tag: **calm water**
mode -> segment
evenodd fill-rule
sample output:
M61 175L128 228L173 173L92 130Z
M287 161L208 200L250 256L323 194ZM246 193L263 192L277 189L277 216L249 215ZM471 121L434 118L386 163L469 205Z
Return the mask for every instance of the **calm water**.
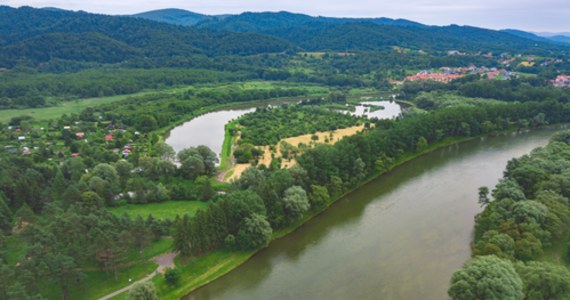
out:
M477 188L484 185L491 187L497 183L508 160L526 153L536 147L545 145L552 131L536 131L536 132L481 139L445 148L421 157L392 171L343 198L325 212L286 237L274 242L236 270L189 295L187 299L445 299L450 275L470 257L470 246L474 217L481 209L477 203Z
M248 108L219 111L205 114L191 120L173 129L169 135L165 142L174 148L177 152L185 148L194 147L201 145L206 145L216 153L220 155L223 143L225 131L225 126L228 122L250 112L256 111L254 107Z
M402 111L401 107L398 103L391 101L367 101L363 102L360 102L360 105L355 105L356 110L350 114L361 116L365 115L369 118L387 119L391 119L399 116ZM385 108L383 109L371 112L367 111L372 107L368 107L364 105L371 105L382 106Z

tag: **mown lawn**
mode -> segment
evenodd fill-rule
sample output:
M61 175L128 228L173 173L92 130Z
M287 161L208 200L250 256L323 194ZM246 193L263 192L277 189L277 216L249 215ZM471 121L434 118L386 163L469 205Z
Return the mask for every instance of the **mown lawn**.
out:
M256 251L240 252L234 252L224 249L220 249L201 257L194 258L187 262L183 262L180 258L175 259L177 268L180 272L180 280L177 286L173 287L168 285L162 275L155 277L152 281L155 285L160 299L179 299L188 293L188 292L206 284L235 268L246 261Z
M137 215L141 215L145 220L151 213L154 218L163 220L168 219L174 219L178 215L182 216L185 214L194 215L198 209L207 207L209 203L200 201L166 201L166 202L146 204L129 204L112 208L108 208L110 212L118 216L121 216L126 213L128 215L132 218L136 217Z

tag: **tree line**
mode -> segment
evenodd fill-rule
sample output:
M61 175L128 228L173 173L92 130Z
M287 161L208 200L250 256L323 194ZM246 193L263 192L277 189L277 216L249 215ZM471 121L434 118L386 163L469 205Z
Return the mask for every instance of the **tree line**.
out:
M474 258L453 274L448 294L455 299L569 299L570 295L570 273L566 267L570 253L560 251L568 246L560 244L568 240L570 221L570 207L569 203L570 191L570 131L563 131L554 135L547 146L534 149L531 153L509 161L502 179L491 192L492 201L487 187L480 188L479 201L486 209L476 217L473 250ZM557 258L552 261L544 256L545 251L554 252Z

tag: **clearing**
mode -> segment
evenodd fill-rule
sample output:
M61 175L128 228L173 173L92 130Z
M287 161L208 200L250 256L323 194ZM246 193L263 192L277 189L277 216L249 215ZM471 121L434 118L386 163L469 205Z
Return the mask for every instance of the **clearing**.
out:
M273 158L273 156L280 159L282 156L280 144L285 142L297 148L302 144L312 147L318 144L328 143L329 144L333 144L339 141L344 137L353 135L365 129L365 125L359 125L342 129L338 129L333 131L318 132L314 134L307 134L299 136L282 139L278 144L273 146L276 148L276 153L272 153L269 146L263 146L259 147L264 153L259 160L259 163L269 167ZM225 179L227 182L239 179L244 171L252 165L248 163L244 164L235 164L232 169L232 175ZM290 168L296 164L294 157L287 160L283 159L281 163L281 168ZM313 140L313 135L319 136L317 140Z
M162 220L169 219L174 220L177 215L183 216L185 214L194 215L198 209L207 207L209 203L200 201L187 201L182 200L178 201L170 201L146 204L129 204L108 209L110 212L118 216L121 216L126 213L129 217L134 218L138 215L141 215L145 220L151 213L154 218Z

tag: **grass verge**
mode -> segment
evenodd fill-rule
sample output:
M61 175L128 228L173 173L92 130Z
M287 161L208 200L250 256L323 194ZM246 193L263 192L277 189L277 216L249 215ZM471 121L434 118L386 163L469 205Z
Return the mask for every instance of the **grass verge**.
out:
M168 219L174 219L178 215L182 216L185 214L194 215L198 209L207 207L209 203L200 201L165 201L167 202L144 204L129 204L117 207L109 208L109 211L117 216L121 216L126 213L129 217L134 218L140 215L145 219L151 214L154 218L163 220Z

